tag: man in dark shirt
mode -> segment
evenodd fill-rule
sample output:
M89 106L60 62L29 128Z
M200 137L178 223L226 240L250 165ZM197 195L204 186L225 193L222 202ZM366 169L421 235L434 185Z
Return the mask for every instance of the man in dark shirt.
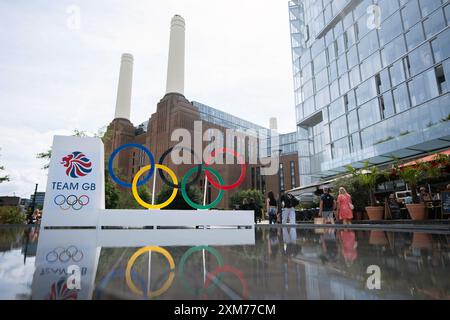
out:
M320 203L320 207L319 216L323 216L324 218L324 223L327 223L328 221L332 224L334 224L334 213L336 206L336 202L333 196L329 193L329 189L328 187L324 187L323 192L324 190L324 194L321 196Z

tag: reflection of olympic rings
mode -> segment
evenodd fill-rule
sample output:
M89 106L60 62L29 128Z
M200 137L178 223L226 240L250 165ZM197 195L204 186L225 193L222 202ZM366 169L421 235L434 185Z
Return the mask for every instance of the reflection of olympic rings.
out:
M101 280L100 281L98 285L95 289L95 299L100 301L102 292L106 289L110 281L115 278L123 278L125 275L125 271L122 267L121 269L113 270L109 273ZM140 275L133 270L131 272L131 277L138 281L141 288L144 293L142 298L145 298L147 289L146 282Z
M78 197L74 195L65 196L61 194L55 196L54 201L55 204L59 206L62 210L67 210L71 208L75 210L80 210L89 203L90 199L87 195L82 195Z
M150 204L146 202L139 196L137 188L137 182L140 176L146 171L150 169L150 165L147 165L138 171L133 179L132 186L132 193L137 202L142 206L149 209L161 209L169 205L175 198L179 189L174 188L170 197L164 202L160 204L154 205ZM167 172L176 185L178 182L177 178L175 174L171 169L166 166L160 164L156 164L156 168L163 170Z
M181 187L181 192L184 200L192 207L198 209L208 209L212 208L220 202L224 194L224 190L220 190L220 191L217 197L213 202L208 205L203 206L196 203L191 200L188 196L186 189L187 184L186 183L187 180L192 174L196 169L195 167L191 169L190 169L183 178L182 180ZM223 184L223 180L218 171L208 167L202 167L202 171L204 171L207 173L212 172L213 175L218 179L221 184Z
M195 252L205 250L211 253L216 259L220 267L223 267L224 264L223 259L219 252L215 248L207 246L197 246L191 248L183 254L179 263L179 269L178 274L182 283L186 290L190 292L195 295L204 294L204 290L211 291L215 286L211 286L206 289L202 288L198 294L195 291L185 278L184 273L184 268L187 258ZM216 282L213 283L216 284Z
M46 261L50 263L53 263L58 261L64 263L66 263L70 261L76 262L80 262L82 260L84 256L83 252L73 245L66 248L62 247L58 247L47 253L46 257Z
M238 160L238 164L240 164L241 168L241 174L237 181L234 183L230 185L223 185L221 182L217 183L213 177L210 172L206 171L205 173L207 177L209 182L216 188L222 190L229 190L233 189L237 187L244 181L246 174L246 166L243 158L234 150L232 150L227 148L223 148L218 150L218 154L222 154L226 153L231 154ZM216 150L213 150L213 151L210 156L206 161L206 166L210 166L211 160L213 156L214 158L216 154Z
M183 150L184 149L189 150L192 155L193 155L196 160L198 158L197 157L193 150L188 148L182 147L172 147L168 149L162 154L162 155L159 160L159 164L163 164L163 162L166 156L171 153L174 149L179 149ZM199 180L202 170L202 164L197 165L197 172L193 179L190 182L186 183L186 187L188 187L194 184ZM179 184L175 184L171 182L167 179L162 171L158 171L161 178L165 184L172 188L180 188Z
M139 144L129 143L131 144L125 144L114 150L109 159L108 167L109 173L112 179L118 184L123 187L129 188L132 187L132 184L121 181L115 174L113 170L113 162L116 155L122 150L126 148L132 147L140 149L147 155L150 161L150 170L147 176L141 181L136 185L140 186L146 183L150 179L154 172L155 168L155 161L152 153L148 149L143 146Z
M231 273L237 276L240 281L242 285L242 293L241 297L244 299L248 299L249 293L248 283L247 282L242 271L239 270L229 265L223 265L225 266L220 266L215 269L212 273L210 273L205 282L204 287L206 290L210 286L211 282L216 279L217 275L221 273ZM205 300L206 298L206 293L204 296Z
M173 258L169 252L165 249L161 247L155 246L148 246L140 249L134 253L128 261L125 274L126 282L131 291L138 295L143 295L144 293L143 291L137 288L131 278L131 273L132 267L139 256L146 252L152 251L160 253L168 260L170 268L170 272L168 278L161 288L155 291L150 291L146 294L149 298L153 298L158 296L162 294L169 289L174 279L175 275L175 263Z

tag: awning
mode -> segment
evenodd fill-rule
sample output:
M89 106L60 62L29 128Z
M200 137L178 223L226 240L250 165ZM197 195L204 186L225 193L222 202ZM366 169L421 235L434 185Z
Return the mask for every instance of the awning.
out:
M430 162L434 161L437 155L449 155L450 157L450 149L445 151L444 151L430 155L411 161L400 166L401 167L411 166L414 165L419 162L419 163Z

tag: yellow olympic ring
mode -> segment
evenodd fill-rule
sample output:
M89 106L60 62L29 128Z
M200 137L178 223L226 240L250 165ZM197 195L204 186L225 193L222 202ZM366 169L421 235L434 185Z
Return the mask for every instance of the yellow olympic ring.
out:
M131 270L137 258L142 254L149 251L152 251L160 253L168 260L170 268L170 272L168 278L161 288L155 291L148 291L148 298L153 298L161 295L170 288L175 276L174 269L175 271L175 263L173 258L169 252L163 248L156 246L147 246L140 249L133 254L129 260L127 264L125 276L127 285L134 294L140 295L144 295L143 291L137 288L132 280L131 275Z
M133 179L132 184L132 193L136 201L142 206L149 209L161 209L169 205L175 198L179 189L174 188L172 194L169 199L162 203L161 204L153 205L146 202L139 196L137 188L137 183L141 175L145 172L149 170L151 166L149 165L143 167L138 171ZM171 169L164 165L156 164L156 168L166 171L172 179L176 186L178 182L176 175Z

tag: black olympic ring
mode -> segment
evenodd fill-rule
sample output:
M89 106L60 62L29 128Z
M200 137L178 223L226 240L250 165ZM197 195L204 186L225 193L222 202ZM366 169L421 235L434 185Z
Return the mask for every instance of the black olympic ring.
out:
M192 155L193 155L196 160L198 158L197 157L193 150L189 148L180 146L174 146L176 147L171 147L164 152L161 156L158 163L162 165L164 160L167 155L171 153L174 149L179 149L183 150L184 149L189 150ZM158 172L161 178L165 184L172 188L180 189L180 184L174 184L167 179L162 171L163 170L158 170ZM197 172L192 181L186 183L186 187L188 187L196 183L199 179L202 172L202 164L197 165Z
M64 195L60 194L54 197L54 203L64 210L67 210L71 208L75 210L80 210L90 202L90 198L86 195L82 195L78 197L74 195L70 195L66 197Z
M67 263L71 260L74 262L79 262L83 259L84 255L82 251L77 249L78 248L72 245L66 248L62 247L58 247L47 253L46 257L46 261L50 263L53 263L58 261L63 263Z

